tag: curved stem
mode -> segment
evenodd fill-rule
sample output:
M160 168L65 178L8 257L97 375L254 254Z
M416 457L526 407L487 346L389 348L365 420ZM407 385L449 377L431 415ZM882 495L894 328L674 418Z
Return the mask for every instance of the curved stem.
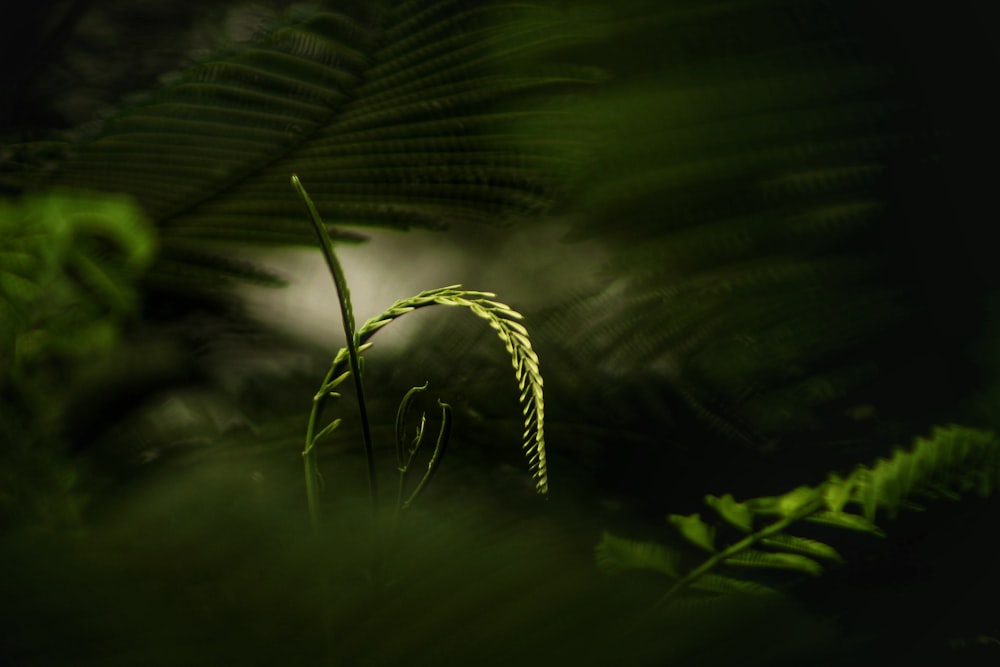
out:
M452 421L452 410L450 405L439 400L439 404L442 409L442 422L435 448L427 465L427 470L410 496L400 507L404 510L408 509L417 498L434 475L446 450L450 437Z

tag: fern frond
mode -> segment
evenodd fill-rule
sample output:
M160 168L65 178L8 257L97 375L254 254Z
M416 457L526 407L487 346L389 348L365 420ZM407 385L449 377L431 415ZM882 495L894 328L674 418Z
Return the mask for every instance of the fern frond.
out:
M654 68L637 56L629 62L642 73L582 104L577 122L614 129L613 140L595 147L596 177L580 186L581 211L568 238L598 241L611 255L602 275L614 287L565 301L559 337L568 336L578 360L598 359L609 376L652 374L705 425L727 440L762 448L823 438L848 402L873 404L876 381L899 357L879 354L890 330L912 339L912 331L901 329L919 306L910 296L912 288L884 270L897 248L885 251L883 225L895 223L890 183L903 165L932 156L938 149L900 104L891 69L865 50L827 2L737 1L695 11L671 9L635 22L625 37L634 53L657 54ZM832 426L854 433L857 424L844 418Z
M934 429L929 438L917 438L911 450L898 449L891 459L880 459L871 467L859 466L845 479L832 472L825 482L815 487L802 486L780 496L761 497L737 503L730 494L722 497L707 496L706 501L723 519L745 535L740 540L721 548L714 546L715 528L697 515L668 517L687 542L713 555L680 576L670 573L675 582L663 599L668 599L688 587L695 587L722 568L762 568L819 575L825 570L821 560L841 564L844 560L831 545L786 531L800 522L811 522L880 536L885 534L874 523L877 513L882 510L892 519L902 507L911 506L913 498L975 492L984 497L994 492L1000 477L1000 440L991 432L951 425ZM605 536L598 547L603 569L645 567L635 554L661 553L651 545L643 543L629 544L612 536ZM607 563L616 557L622 559L616 563Z
M311 238L298 222L298 204L285 187L288 172L312 173L316 203L330 224L438 228L457 222L492 222L537 212L551 205L569 161L548 145L523 121L561 112L557 104L527 98L537 92L556 92L596 81L593 70L526 68L520 62L526 55L566 37L573 27L560 15L540 6L454 0L422 0L395 4L382 12L361 8L332 11L321 8L301 9L284 23L270 26L251 42L222 50L165 79L162 89L137 98L109 117L46 177L47 183L130 194L161 230L165 279L187 261L184 248L207 241L276 244L308 244Z

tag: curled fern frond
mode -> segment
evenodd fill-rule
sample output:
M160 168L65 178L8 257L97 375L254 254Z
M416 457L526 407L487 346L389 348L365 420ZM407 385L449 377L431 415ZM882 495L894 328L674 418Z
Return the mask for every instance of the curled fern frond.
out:
M687 542L712 555L684 573L677 571L681 555L670 549L606 535L597 548L598 561L605 570L646 569L667 573L676 581L662 599L666 600L688 587L717 592L751 590L745 587L727 585L720 590L718 570L728 570L722 578L730 583L744 580L729 573L733 570L768 569L817 575L825 570L823 562L843 563L841 556L831 545L787 532L795 523L808 522L883 536L884 532L874 523L880 509L893 519L901 508L917 508L914 498L956 498L973 490L983 498L993 493L1000 481L1000 441L993 432L951 425L935 429L929 438L918 438L910 451L898 449L890 459L880 459L871 467L859 465L846 478L832 472L818 487L801 486L785 494L738 502L730 495L706 497L705 501L724 522L744 536L725 547L715 546L716 526L705 522L699 514L668 517Z

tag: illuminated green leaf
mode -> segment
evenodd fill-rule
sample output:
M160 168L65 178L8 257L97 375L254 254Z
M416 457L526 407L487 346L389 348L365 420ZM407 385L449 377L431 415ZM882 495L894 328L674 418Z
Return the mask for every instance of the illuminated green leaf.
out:
M713 543L715 534L714 528L703 522L699 514L696 513L689 516L671 515L668 518L671 523L676 526L681 533L688 541L697 546L710 552L714 553L716 550Z
M859 515L843 512L818 511L804 518L804 520L814 523L826 525L884 536L885 534L878 526Z
M726 494L720 498L710 495L706 496L705 501L708 505L714 509L729 523L742 531L748 533L753 531L753 515L749 508L743 503L737 503L731 494Z
M788 534L778 534L774 536L762 539L759 544L790 553L796 553L806 556L824 559L840 563L844 560L833 547L819 541Z
M822 496L822 489L805 486L801 486L785 494L778 499L778 508L782 515L788 517L798 514L804 509L808 509L812 505Z

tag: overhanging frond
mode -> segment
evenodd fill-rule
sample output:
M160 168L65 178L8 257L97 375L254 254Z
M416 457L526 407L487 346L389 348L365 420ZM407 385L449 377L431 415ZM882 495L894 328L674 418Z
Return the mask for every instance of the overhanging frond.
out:
M901 331L915 316L911 284L886 270L898 248L886 248L889 225L898 224L891 188L905 165L931 159L936 147L912 124L908 102L897 95L893 69L868 52L844 26L845 17L822 2L667 3L656 16L627 25L615 39L632 43L635 55L617 56L634 67L579 107L579 124L589 122L608 140L597 143L595 176L579 189L580 210L567 240L593 239L609 250L604 291L575 296L551 308L548 335L564 341L582 365L595 358L612 378L655 372L700 419L724 438L762 449L793 440L809 441L835 419L846 437L865 426L843 418L847 408L872 402L872 380L899 362L900 349L880 349L889 331Z
M310 243L311 235L286 184L290 173L299 172L318 185L314 196L327 221L341 225L439 228L455 222L496 222L546 209L552 201L567 163L547 142L537 143L524 121L557 113L559 109L539 102L536 94L572 89L596 79L593 70L526 68L528 56L570 35L565 17L548 9L520 4L439 0L398 3L384 12L313 9L247 43L212 56L166 79L162 89L112 115L47 178L49 183L131 194L161 230L164 260L184 263L182 248L208 241L279 244Z

